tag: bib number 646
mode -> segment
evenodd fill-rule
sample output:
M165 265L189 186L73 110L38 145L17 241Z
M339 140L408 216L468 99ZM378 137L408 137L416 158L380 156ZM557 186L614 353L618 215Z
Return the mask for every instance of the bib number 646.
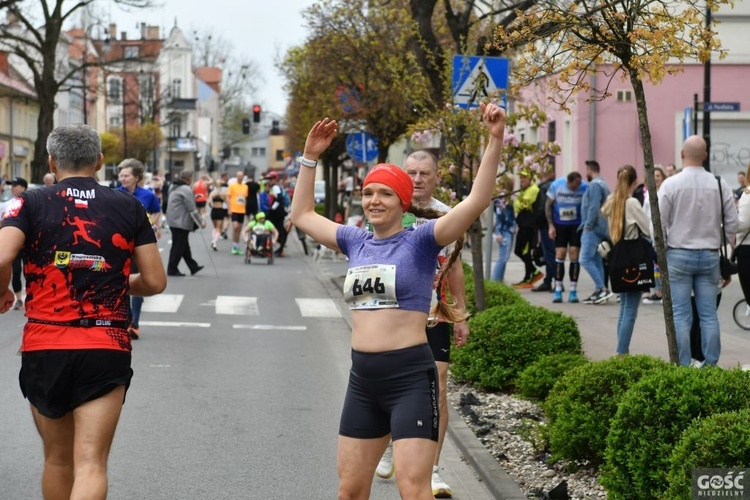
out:
M374 293L381 294L385 293L385 286L378 277L373 282L373 278L367 278L364 282L360 284L360 279L355 279L352 289L353 296L361 295L365 293Z

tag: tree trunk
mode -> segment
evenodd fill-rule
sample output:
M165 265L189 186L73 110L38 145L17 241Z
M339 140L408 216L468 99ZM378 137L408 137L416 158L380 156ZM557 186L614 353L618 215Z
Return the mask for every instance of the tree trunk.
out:
M481 218L474 221L469 229L469 239L471 246L472 263L474 279L475 297L475 305L477 311L482 311L486 308L483 269L483 258L482 243L483 235L481 225Z
M31 183L42 183L43 176L49 171L48 154L46 147L47 138L54 127L55 98L59 88L55 73L56 63L56 54L58 37L54 35L60 31L56 23L49 23L47 37L42 45L42 62L40 78L34 82L40 108L37 123L37 134L35 142L34 155L31 165Z
M659 209L658 198L655 185L653 155L644 88L642 82L631 72L631 82L633 86L636 100L640 130L643 147L647 185L654 229L654 242L657 255L657 261L660 268L663 294L663 307L670 362L677 364L679 360L676 338L668 270L666 256L666 247L661 222L661 215Z
M432 28L433 15L437 0L410 0L410 8L412 16L417 24L421 40L415 40L412 46L414 52L417 56L420 65L425 72L430 82L432 101L438 105L445 99L443 52Z

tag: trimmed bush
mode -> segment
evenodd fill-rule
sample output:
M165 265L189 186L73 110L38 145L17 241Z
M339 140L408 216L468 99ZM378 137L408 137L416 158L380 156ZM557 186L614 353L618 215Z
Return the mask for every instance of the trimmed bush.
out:
M750 373L737 370L726 370L715 368L671 367L638 381L622 398L618 410L610 426L601 481L608 491L608 499L621 499L670 498L664 495L668 487L667 475L670 468L670 458L674 448L684 430L697 418L747 408L750 404Z
M518 372L544 355L560 353L568 353L581 354L581 339L577 325L571 317L539 307L523 304L518 304L513 306L494 307L476 314L469 321L471 334L466 345L454 351L452 369L452 373L458 380L470 382L479 388L487 390L505 390L513 387Z
M739 411L715 414L702 419L696 419L683 433L670 458L670 469L668 475L669 487L664 498L690 498L692 485L692 469L699 467L726 468L750 468L750 408Z
M573 368L588 363L588 359L584 355L567 353L562 353L543 356L525 368L520 373L516 381L516 387L520 395L525 398L538 401L544 401L555 384L564 374Z
M485 299L485 310L493 307L518 304L527 304L528 302L521 294L511 287L503 283L487 280L484 281ZM465 277L466 297L466 306L467 310L471 315L476 314L476 301L473 270L467 263L462 262Z
M627 390L644 376L651 375L655 370L666 369L669 365L665 362L656 358L642 355L633 356L613 357L606 360L589 363L573 369L563 376L553 388L544 404L545 412L549 420L548 432L553 459L588 460L595 464L601 463L604 459L604 454L610 423L616 413L618 403Z

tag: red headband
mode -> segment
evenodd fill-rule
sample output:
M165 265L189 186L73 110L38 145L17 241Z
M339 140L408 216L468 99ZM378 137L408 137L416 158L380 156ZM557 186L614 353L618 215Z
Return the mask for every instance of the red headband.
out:
M411 204L413 189L413 182L410 176L402 169L396 166L389 164L378 164L371 169L365 178L363 183L363 187L371 183L378 183L386 185L396 193L402 203L402 209L406 212Z

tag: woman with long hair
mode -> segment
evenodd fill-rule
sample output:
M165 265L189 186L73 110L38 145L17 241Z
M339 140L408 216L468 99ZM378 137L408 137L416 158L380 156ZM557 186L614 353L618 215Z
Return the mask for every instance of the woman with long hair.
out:
M657 262L654 262L654 287L651 294L650 294L642 300L644 304L662 304L662 295L660 274L660 270ZM660 166L656 165L654 168L654 176L656 192L658 192L663 182L666 178L666 174ZM649 194L647 190L644 195L644 201L643 208L649 220L651 222L651 210ZM655 238L653 228L653 223L650 222L650 233L651 241L653 242Z
M438 315L452 322L462 321L466 314L455 309L438 287L436 308L430 306L435 281L440 283L460 252L461 245L457 244L436 278L435 269L438 254L443 247L459 240L477 217L489 206L501 153L505 122L505 111L493 104L480 104L482 119L490 135L471 193L447 214L414 228L405 229L402 224L403 213L412 211L413 182L405 171L393 165L381 164L372 168L363 181L363 207L373 233L357 227L340 225L314 212L314 169L320 156L330 144L337 132L337 122L326 118L314 124L307 137L291 213L294 224L321 244L344 253L349 259L349 268L344 286L344 296L352 311L352 367L340 422L337 460L339 477L338 498L368 499L376 467L391 437L400 497L418 500L432 500L431 478L439 430L438 389L435 363L425 332L429 315Z
M608 218L610 238L613 244L617 244L622 239L631 240L649 234L649 220L639 201L632 196L637 187L637 175L635 169L629 165L625 165L618 170L615 190L609 197L602 208L602 213ZM627 355L642 294L641 291L620 293L620 306L617 327L617 345L616 354L621 355Z

